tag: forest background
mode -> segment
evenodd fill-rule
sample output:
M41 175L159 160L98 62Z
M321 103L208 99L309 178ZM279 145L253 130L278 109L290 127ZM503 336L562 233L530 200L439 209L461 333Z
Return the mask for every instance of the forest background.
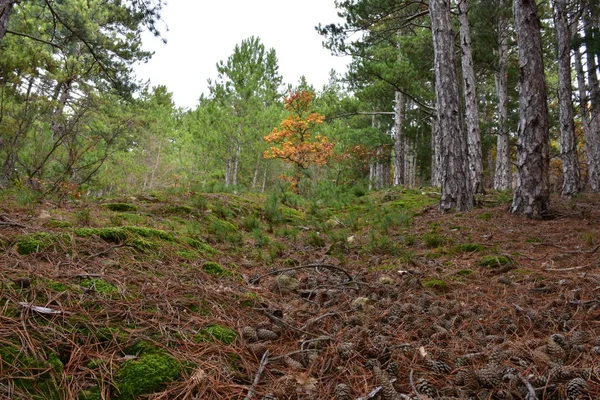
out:
M129 3L84 1L67 2L1 0L0 5L0 164L0 185L5 189L16 189L26 200L46 196L103 197L174 189L209 192L287 190L290 175L299 182L298 191L313 198L401 185L408 187L441 186L441 209L471 209L475 194L488 189L516 190L512 211L536 217L546 213L551 190L570 197L582 190L600 191L599 99L597 72L599 10L594 1L546 2L493 0L461 2L456 7L445 1L425 2L360 0L336 2L344 24L316 26L332 53L352 55L348 73L340 77L332 70L329 84L317 89L304 79L294 84L284 84L275 50L266 48L258 37L243 38L228 59L219 61L207 95L201 95L195 109L177 109L166 86L147 87L134 80L132 65L152 55L142 50L141 33L146 29L160 36L157 26L164 3L154 0L137 0ZM305 92L312 94L304 112L323 117L306 132L288 151L299 151L299 143L319 137L328 141L331 153L318 162L299 165L284 154L267 159L273 145L264 138L293 115L285 104L286 97ZM528 120L541 121L539 133L527 124L527 103L539 112ZM538 80L533 89L539 99L518 99L527 94L526 82ZM529 70L534 55L540 55L540 70ZM531 52L525 47L530 38L538 38ZM518 205L540 202L532 208Z

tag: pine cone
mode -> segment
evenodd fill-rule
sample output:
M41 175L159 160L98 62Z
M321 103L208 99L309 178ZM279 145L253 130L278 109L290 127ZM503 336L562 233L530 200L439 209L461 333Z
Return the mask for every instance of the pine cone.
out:
M396 400L398 395L397 391L395 389L390 381L388 376L386 372L381 370L377 362L373 367L373 373L376 380L382 388L381 391L383 400Z
M301 363L288 356L283 357L283 359L285 365L293 369L303 369L304 367Z
M589 340L589 336L587 332L583 331L573 331L571 334L570 341L569 341L571 346L585 346Z
M248 347L253 354L257 357L259 358L263 356L263 355L267 350L268 349L266 344L264 343L252 343L248 344Z
M352 392L349 386L343 383L339 383L335 388L334 393L335 400L352 400Z
M336 349L339 356L342 360L347 360L353 356L354 352L354 347L355 349L354 343L348 342L343 342Z
M581 399L587 396L588 390L587 383L584 379L580 378L576 378L570 381L569 381L566 387L567 396L567 400L574 400Z
M480 385L485 388L494 388L502 386L502 371L497 368L483 368L475 371L475 375Z
M546 346L546 351L551 360L551 361L562 364L566 357L566 353L565 349L567 345L566 340L563 335L557 334L552 334L548 340Z
M261 329L257 329L257 336L259 340L275 340L279 338L279 334L271 330L262 328Z
M435 360L428 357L427 356L424 360L425 367L432 371L436 373L443 374L449 374L452 370L453 369L444 362L440 360Z
M250 326L244 326L241 331L241 334L243 338L249 342L255 342L259 340L256 329Z
M393 361L389 363L386 369L387 372L389 377L397 377L399 373L399 368L396 362Z
M423 394L432 398L436 398L438 394L436 389L427 379L423 378L419 378L416 383L416 388L418 393Z

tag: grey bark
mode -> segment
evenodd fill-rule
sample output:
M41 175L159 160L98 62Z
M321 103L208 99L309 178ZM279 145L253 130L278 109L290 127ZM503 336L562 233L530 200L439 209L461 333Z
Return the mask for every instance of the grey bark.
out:
M498 68L495 74L495 84L498 102L497 106L498 118L498 124L495 171L493 188L499 190L512 190L512 171L510 161L509 135L507 123L508 117L508 28L506 19L501 19L498 23L497 28L499 45L498 50Z
M18 0L0 0L0 45L2 40L6 33L8 26L9 19L13 8L17 1Z
M567 0L554 0L554 18L557 40L558 78L559 112L559 116L561 140L561 154L563 177L563 183L561 191L561 195L565 197L571 197L580 191L580 182L579 165L577 157L574 118L572 99L573 92L571 80L570 45L571 36L569 30L567 6Z
M479 120L479 113L476 89L476 84L473 63L471 39L468 18L468 7L467 0L461 0L458 4L460 31L461 60L463 79L463 88L465 101L465 105L468 151L468 158L469 174L471 181L471 187L474 193L483 193L483 170L482 161L481 138Z
M458 83L456 65L456 57L454 51L454 39L450 19L450 0L430 0L430 9L431 25L433 37L434 61L436 76L436 105L441 143L441 189L440 210L445 211L455 210L462 211L471 209L474 204L473 194L471 190L467 163L468 159L466 142L462 131Z
M442 148L441 139L439 131L439 125L437 121L437 117L432 117L431 125L432 145L431 175L431 187L441 187L441 160Z
M593 192L600 192L600 86L597 75L597 65L594 52L590 47L586 47L587 71L587 76L590 112L589 125L589 136L586 140L586 150L588 158L588 177L590 188ZM593 24L588 13L584 12L583 18L585 34L588 39L592 37Z
M519 86L519 113L517 159L517 183L510 212L534 218L540 218L547 214L549 209L549 137L547 99L541 41L540 24L537 13L535 0L514 0L513 5L515 24L517 35L520 73Z
M593 145L594 141L599 139L595 136L596 131L592 130L589 112L588 103L587 88L585 80L585 74L582 63L582 54L578 47L574 47L574 52L575 54L573 58L576 72L579 100L579 109L580 117L582 121L582 125L586 150L586 156L588 177L588 181L591 187L591 181L590 176L594 176L598 170L598 161L594 158Z
M404 184L404 151L405 153L404 144L403 129L404 115L405 97L401 92L397 91L395 93L394 136L394 178L393 185L398 186Z

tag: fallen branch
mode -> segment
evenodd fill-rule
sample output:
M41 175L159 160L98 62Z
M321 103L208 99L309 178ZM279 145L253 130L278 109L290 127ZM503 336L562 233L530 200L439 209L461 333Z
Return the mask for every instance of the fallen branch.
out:
M569 271L582 269L597 265L598 261L599 260L596 260L593 262L585 265L572 267L566 268L544 268L544 271Z
M266 350L261 359L258 370L256 374L253 382L244 400L249 400L254 396L256 389L257 386L260 380L266 366L269 360L269 350Z
M521 381L525 386L527 390L527 395L525 396L525 400L538 400L535 389L527 379L522 376L518 375Z
M260 276L249 279L249 284L254 284L259 283L262 278L272 275L280 274L289 271L304 269L323 268L341 272L349 279L346 283L350 282L355 283L354 278L348 272L343 269L330 264L314 263L316 264L309 264L301 266L282 269L269 272Z
M11 220L7 214L0 214L0 227L15 226L22 228L26 228L28 227L24 225Z

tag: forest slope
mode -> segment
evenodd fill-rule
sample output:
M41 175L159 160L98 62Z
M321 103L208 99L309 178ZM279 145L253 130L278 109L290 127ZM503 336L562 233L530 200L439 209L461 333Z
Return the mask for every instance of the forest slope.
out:
M553 218L539 222L508 214L508 200L500 194L479 199L479 207L469 213L443 214L437 211L435 193L391 190L368 194L358 193L343 205L312 202L293 196L189 194L147 196L102 203L33 204L5 198L0 219L0 397L47 399L130 399L148 396L154 399L233 399L254 398L305 399L408 398L418 392L433 398L521 398L534 391L538 398L597 397L600 393L597 364L600 351L599 318L600 196L581 196L571 200L554 199Z

